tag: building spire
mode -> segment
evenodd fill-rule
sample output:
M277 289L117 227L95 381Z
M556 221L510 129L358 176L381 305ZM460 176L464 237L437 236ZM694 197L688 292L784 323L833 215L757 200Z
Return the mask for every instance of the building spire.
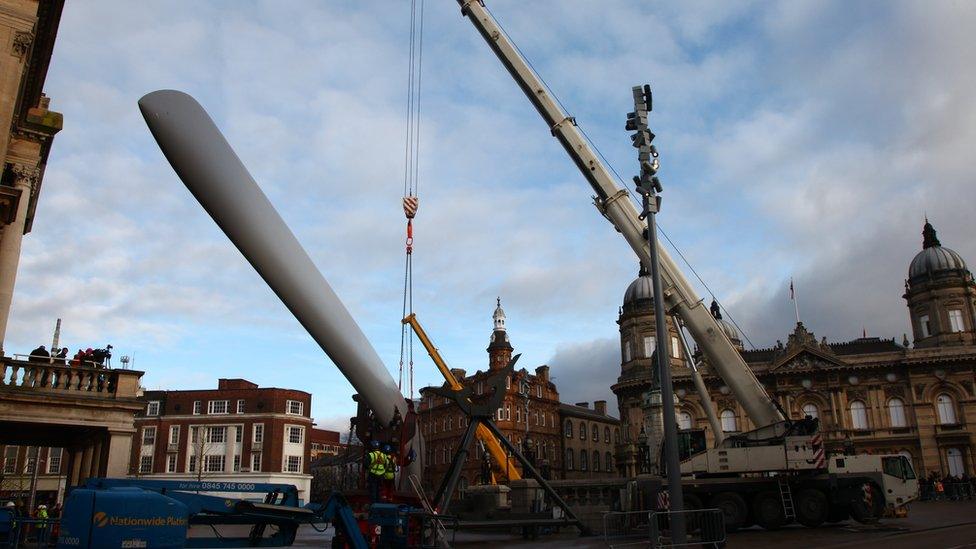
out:
M494 328L495 331L506 331L505 324L506 316L504 311L501 306L500 301L500 296L496 300L496 308L493 314Z
M937 237L936 231L932 225L931 225L926 217L924 226L923 227L923 250L932 247L941 246L941 244Z

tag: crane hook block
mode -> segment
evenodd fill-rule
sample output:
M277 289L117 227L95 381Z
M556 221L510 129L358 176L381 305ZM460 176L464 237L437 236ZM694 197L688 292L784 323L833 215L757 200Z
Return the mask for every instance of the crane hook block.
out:
M407 196L403 198L403 208L405 215L408 219L413 219L416 215L419 205L419 197L415 196Z

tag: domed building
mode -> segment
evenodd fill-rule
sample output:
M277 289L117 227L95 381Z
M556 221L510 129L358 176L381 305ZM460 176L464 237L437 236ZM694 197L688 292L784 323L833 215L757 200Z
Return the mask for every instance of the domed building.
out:
M737 329L720 318L719 322L758 379L791 418L811 416L821 419L821 430L829 454L853 449L858 453L898 453L910 458L919 476L974 474L976 451L976 284L961 255L941 245L933 225L925 220L922 247L909 264L904 294L914 337L911 343L906 333L899 341L866 335L846 342L827 342L799 322L785 340L769 348L743 350ZM755 427L720 378L712 374L706 360L700 368L715 412L725 433L748 431ZM704 429L709 446L714 440L701 399L695 390L687 368L672 365L679 426ZM622 415L635 403L633 395L650 384L637 388L640 369L632 358L622 362L622 375L614 389L620 399L622 417L633 418L641 414ZM653 322L653 309L631 307L620 314L622 341L626 339L624 327L639 330ZM720 317L718 308L713 306L713 316Z

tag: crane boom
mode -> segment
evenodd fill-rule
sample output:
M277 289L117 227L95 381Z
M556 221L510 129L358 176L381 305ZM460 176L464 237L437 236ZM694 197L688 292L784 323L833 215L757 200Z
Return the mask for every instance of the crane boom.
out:
M608 168L595 153L577 126L574 118L565 113L543 82L529 65L480 0L457 0L463 13L472 23L530 101L596 193L596 206L624 237L643 264L650 265L650 253L644 233L645 224L640 220L638 212L626 189L622 188ZM765 390L665 249L660 248L660 261L664 300L667 309L680 317L714 370L725 381L756 427L764 427L780 422L785 419L774 401Z

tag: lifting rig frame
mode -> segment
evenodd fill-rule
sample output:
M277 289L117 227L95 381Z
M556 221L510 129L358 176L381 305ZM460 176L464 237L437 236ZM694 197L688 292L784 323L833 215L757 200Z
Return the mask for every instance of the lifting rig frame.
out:
M577 527L581 535L590 535L591 531L578 517L520 450L503 435L493 421L495 411L501 403L505 395L505 379L512 374L515 364L521 355L514 356L492 379L491 386L494 390L491 396L485 402L476 404L471 400L472 392L471 387L451 388L433 388L431 391L439 396L452 399L458 407L468 418L468 425L457 451L454 455L448 473L439 486L434 499L436 512L443 514L447 512L476 433L484 428L510 452L530 478L534 479L558 507L563 510L568 520L560 520L559 524L572 525Z

